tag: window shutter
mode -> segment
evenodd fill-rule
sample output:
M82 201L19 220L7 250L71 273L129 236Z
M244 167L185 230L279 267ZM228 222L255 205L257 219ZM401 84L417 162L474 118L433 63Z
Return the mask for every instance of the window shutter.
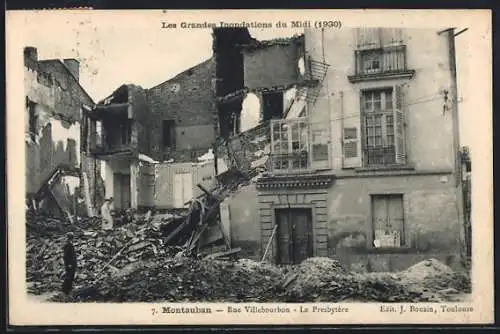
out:
M349 168L356 167L360 167L361 163L360 155L359 142L359 131L358 127L355 126L351 127L343 127L343 151L344 167Z
M382 45L384 46L388 46L401 45L403 41L402 30L401 28L383 28L382 31L381 35Z
M356 39L357 48L364 49L376 48L380 47L380 28L357 28Z
M362 166L362 161L361 154L363 146L360 141L363 137L363 128L360 123L363 119L361 110L362 106L362 96L361 94L359 107L354 109L358 111L353 114L348 109L343 120L342 125L341 141L342 147L342 164L344 168L353 168Z
M402 86L395 86L393 90L393 101L395 107L393 111L394 119L394 133L395 155L395 159L396 163L401 164L406 164L406 153L405 130L406 126L405 121L405 115L403 109L403 91Z

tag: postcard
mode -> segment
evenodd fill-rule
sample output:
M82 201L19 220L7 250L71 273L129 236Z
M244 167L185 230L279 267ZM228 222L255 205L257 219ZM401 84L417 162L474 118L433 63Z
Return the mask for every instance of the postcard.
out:
M14 325L89 325L374 324L485 324L493 322L492 79L491 12L482 10L116 10L69 9L65 10L7 11L7 108L9 324Z

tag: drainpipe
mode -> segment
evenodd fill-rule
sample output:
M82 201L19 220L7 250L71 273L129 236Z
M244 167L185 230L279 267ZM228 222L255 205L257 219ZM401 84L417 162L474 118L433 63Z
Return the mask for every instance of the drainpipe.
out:
M464 214L463 191L462 183L463 185L462 176L463 173L462 168L459 129L458 98L456 62L455 40L455 36L465 31L464 29L455 35L455 28L450 28L440 33L446 33L448 42L449 65L451 84L451 102L452 106L451 110L452 114L453 134L454 167L454 173L456 190L458 194L456 203L457 207L459 227L460 225L462 227L461 231L465 242L466 231L465 233ZM462 242L460 242L460 243L462 247Z

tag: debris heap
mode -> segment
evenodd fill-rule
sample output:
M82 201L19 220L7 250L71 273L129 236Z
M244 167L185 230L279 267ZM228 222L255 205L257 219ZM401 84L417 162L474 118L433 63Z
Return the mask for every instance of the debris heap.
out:
M100 277L112 274L129 264L154 258L172 255L177 250L173 247L166 247L162 238L160 225L148 224L141 225L136 222L118 227L111 231L102 231L99 219L89 219L77 224L73 224L47 217L27 216L27 280L32 293L41 293L59 290L64 272L63 257L62 253L66 232L73 232L75 237L73 242L77 251L78 273L75 282L76 286L83 285L88 285Z

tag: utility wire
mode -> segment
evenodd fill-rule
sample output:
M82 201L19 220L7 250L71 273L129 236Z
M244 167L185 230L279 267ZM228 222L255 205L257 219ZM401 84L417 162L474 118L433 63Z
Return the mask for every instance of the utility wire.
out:
M361 111L360 113L352 114L346 114L342 117L341 117L330 119L330 122L338 121L347 119L360 118L361 118ZM403 104L403 106L409 106L418 104L425 103L438 100L442 98L443 97L436 97L438 98L427 99L427 100L412 102L414 103ZM310 122L310 124L322 124L325 122Z

